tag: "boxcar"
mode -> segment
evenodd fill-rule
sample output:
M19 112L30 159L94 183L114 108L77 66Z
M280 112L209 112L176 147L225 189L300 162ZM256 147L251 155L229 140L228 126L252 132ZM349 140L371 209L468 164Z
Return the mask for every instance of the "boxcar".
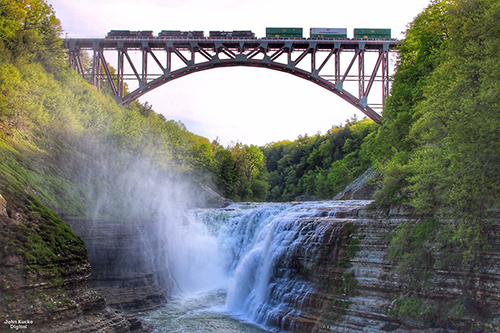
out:
M303 29L301 28L266 28L266 37L269 38L302 38L303 36Z
M359 28L355 28L354 31L354 38L365 39L390 39L391 37L391 29L371 29Z
M345 28L310 28L310 38L347 38L347 29Z

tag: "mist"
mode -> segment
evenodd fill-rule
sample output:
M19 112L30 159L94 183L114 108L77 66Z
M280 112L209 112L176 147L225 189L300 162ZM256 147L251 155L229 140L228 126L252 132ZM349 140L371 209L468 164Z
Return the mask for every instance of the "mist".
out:
M204 207L212 194L204 191L191 172L184 170L169 155L159 156L157 151L145 149L141 152L129 152L111 139L103 140L112 136L104 134L98 138L87 135L71 139L73 152L64 157L63 170L77 187L82 207L78 212L64 216L75 232L84 239L92 268L91 287L106 297L111 304L119 303L118 307L126 308L151 293L162 296L155 303L162 303L174 293L210 288L224 280L220 267L217 247L204 225L195 222L189 215L189 210L198 207ZM130 296L124 296L123 285L130 287Z

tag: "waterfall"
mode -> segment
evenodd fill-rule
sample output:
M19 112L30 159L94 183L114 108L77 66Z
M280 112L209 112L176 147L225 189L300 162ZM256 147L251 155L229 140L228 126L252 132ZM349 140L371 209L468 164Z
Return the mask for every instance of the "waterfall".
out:
M164 233L167 240L167 254L168 260L167 264L170 269L174 283L174 292L178 292L185 293L212 290L220 288L227 288L228 275L223 271L223 263L221 253L219 250L216 237L210 232L208 226L201 221L197 220L196 216L192 212L186 215L179 214L174 220L178 223L166 223Z
M241 204L234 204L224 209L206 209L192 211L181 226L180 235L175 242L170 241L170 251L176 251L171 260L172 268L181 289L212 288L218 287L227 288L226 309L236 317L263 325L293 328L295 318L301 318L301 311L311 306L311 296L318 292L316 284L306 277L308 273L318 261L326 256L325 244L333 245L333 238L343 226L331 222L339 215L346 217L353 208L366 205L367 201L353 201L348 203L339 201L328 202Z

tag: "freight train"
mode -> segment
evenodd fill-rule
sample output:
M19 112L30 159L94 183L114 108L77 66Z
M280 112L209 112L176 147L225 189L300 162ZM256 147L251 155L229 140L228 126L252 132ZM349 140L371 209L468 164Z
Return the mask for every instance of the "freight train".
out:
M203 31L162 30L157 36L159 38L178 38L199 39L203 38L220 39L232 38L241 39L255 39L256 37L252 31L248 30L224 31L210 31L208 36L205 36ZM310 28L309 39L348 39L346 28ZM266 38L295 39L303 39L303 28L277 28L266 28ZM353 39L391 39L391 29L377 29L355 28L353 32ZM106 36L106 38L151 38L155 37L152 31L111 30Z

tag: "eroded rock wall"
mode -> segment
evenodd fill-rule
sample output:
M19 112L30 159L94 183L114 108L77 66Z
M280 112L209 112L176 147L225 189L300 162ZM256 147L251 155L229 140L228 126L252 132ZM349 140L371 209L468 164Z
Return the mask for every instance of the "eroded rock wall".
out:
M138 323L136 318L123 315L108 307L104 298L96 292L88 289L88 281L91 274L91 268L82 239L75 235L63 221L50 214L29 214L17 207L9 206L9 202L2 198L0 202L0 286L1 293L0 302L0 331L74 332L132 332L145 332L150 330Z
M500 272L499 261L500 249L498 219L493 219L488 230L489 248L483 256L480 268L473 271L444 269L437 264L440 253L435 253L436 263L428 276L423 276L420 282L417 277L404 274L394 268L388 254L389 236L400 223L421 223L422 219L414 215L412 211L400 208L377 210L358 207L338 212L329 218L329 229L315 247L307 243L293 254L295 259L280 263L275 282L279 283L281 277L302 281L296 285L315 284L315 292L296 290L293 298L283 300L276 297L275 304L283 309L296 308L294 312L284 311L268 323L289 331L326 333L331 332L449 332L482 331L494 332L500 330ZM409 292L415 283L424 285L420 292ZM310 229L314 229L323 219L310 220ZM301 249L315 249L315 251L301 251ZM399 301L399 310L395 311Z
M68 221L77 234L83 238L87 247L92 268L92 275L90 281L91 287L105 298L108 304L115 309L139 311L151 310L165 304L173 286L167 264L164 239L160 235L155 223L150 223L142 221L133 223L102 221L93 221L74 219L69 218Z

